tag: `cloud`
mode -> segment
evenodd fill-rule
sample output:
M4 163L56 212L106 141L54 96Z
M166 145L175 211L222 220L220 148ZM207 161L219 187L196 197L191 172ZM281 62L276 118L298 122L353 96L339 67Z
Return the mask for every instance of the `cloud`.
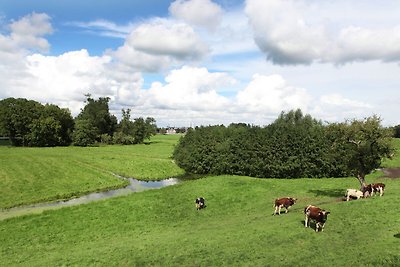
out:
M146 95L148 103L154 108L165 109L176 109L184 111L189 110L205 111L210 110L224 110L229 103L228 99L218 94L218 88L235 83L235 80L224 73L211 73L205 68L198 68L185 66L180 69L172 70L165 78L166 84L164 85L158 82L152 84Z
M11 33L8 38L12 44L21 48L36 49L42 52L46 52L49 48L49 44L46 39L42 37L53 32L52 27L50 23L50 18L47 14L41 13L33 13L26 16L17 21L12 22L9 26Z
M371 113L375 108L370 104L359 101L352 100L344 97L343 95L333 93L321 96L315 103L310 112L318 118L323 118L328 121L334 122L334 121L338 122L347 119L365 117L372 115Z
M73 115L77 115L84 104L84 94L89 93L94 97L110 97L110 111L116 114L123 108L131 108L133 116L153 116L160 126L173 125L178 126L189 125L191 121L196 125L218 124L236 122L244 122L262 125L270 123L283 110L299 108L320 118L347 118L355 114L359 115L371 110L371 106L365 103L352 100L341 94L327 94L321 97L313 97L308 89L289 84L290 79L281 75L255 74L250 81L246 81L254 72L248 72L238 80L230 75L234 72L214 71L223 68L195 67L192 61L204 58L209 49L191 26L181 22L177 23L171 20L156 19L136 25L127 36L123 45L114 50L109 50L102 55L93 56L85 49L71 51L58 55L46 55L36 50L45 51L50 46L44 36L52 32L50 18L44 14L32 14L9 24L10 34L0 34L0 99L8 97L21 97L35 100L45 103L52 103L71 110ZM159 71L161 68L166 74L164 80L152 81L147 80L146 71ZM241 68L254 69L254 65L237 62ZM229 26L229 19L223 21L217 31ZM25 24L28 29L34 25L39 28L31 30L29 34L24 30ZM226 41L229 35L238 36L234 31L221 38ZM232 46L230 51L238 52L244 49ZM28 39L24 40L12 37L30 35ZM235 40L242 40L247 34L243 34ZM242 19L240 29L245 29ZM240 87L240 92L231 89ZM219 52L225 50L221 45Z
M165 70L174 65L181 65L186 62L197 61L205 57L209 52L207 46L194 31L189 25L182 23L175 23L169 20L157 18L153 20L139 24L131 31L125 40L124 45L114 50L107 51L107 54L111 56L117 61L132 68L136 71L156 72L161 70Z
M136 50L152 55L168 56L180 60L196 60L200 59L206 55L208 51L207 46L201 41L199 37L189 25L182 23L171 23L169 20L157 19L149 23L145 23L140 25L131 33L127 39L127 43L132 46Z
M388 26L380 28L370 28L364 26L342 25L342 21L335 21L335 17L328 18L318 14L325 7L323 3L287 0L288 1L274 0L263 1L247 0L245 10L253 29L255 41L260 49L266 54L267 59L276 64L286 65L291 64L310 64L316 62L340 64L356 61L368 61L372 60L389 61L400 61L400 48L397 44L400 40L400 25ZM333 21L342 26L338 29L331 26ZM343 6L343 1L337 3Z
M221 21L223 12L221 7L209 0L177 0L171 4L169 8L169 12L175 17L181 19L186 22L192 25L197 26L204 27L211 31L215 30Z
M131 31L135 29L135 24L129 23L126 25L119 25L113 22L102 19L86 22L80 22L78 21L65 23L64 25L77 27L82 28L86 30L95 34L99 34L101 36L113 37L117 38L121 38L125 39Z
M236 99L237 103L240 107L248 112L257 112L277 114L283 110L295 109L300 108L306 113L311 102L311 97L305 89L288 86L285 80L279 75L272 75L268 76L255 74L251 82L246 87L244 90L238 92Z

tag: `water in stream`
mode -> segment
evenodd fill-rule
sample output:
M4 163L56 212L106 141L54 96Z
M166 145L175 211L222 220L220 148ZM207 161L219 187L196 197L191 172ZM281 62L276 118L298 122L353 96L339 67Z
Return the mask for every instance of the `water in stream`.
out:
M113 197L125 195L129 194L133 192L139 192L152 189L157 189L176 184L180 181L176 178L171 178L159 181L140 181L136 179L130 178L123 178L128 180L130 183L129 185L123 188L106 191L102 192L92 193L76 198L65 201L61 201L49 203L42 203L26 206L17 207L0 211L0 220L4 220L4 219L23 215L28 214L35 214L43 212L44 210L48 210L55 209L66 206L70 206L82 204L98 200L105 199Z

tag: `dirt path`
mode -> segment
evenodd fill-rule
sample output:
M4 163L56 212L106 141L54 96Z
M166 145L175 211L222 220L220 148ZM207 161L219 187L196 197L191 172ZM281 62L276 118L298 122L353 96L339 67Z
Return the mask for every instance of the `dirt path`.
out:
M383 178L391 178L395 179L396 178L400 178L400 168L386 168L382 169L382 170L384 174L382 177Z

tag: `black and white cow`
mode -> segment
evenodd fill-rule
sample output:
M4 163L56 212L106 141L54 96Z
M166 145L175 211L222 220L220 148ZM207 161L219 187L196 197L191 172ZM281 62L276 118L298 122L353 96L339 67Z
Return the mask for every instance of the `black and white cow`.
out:
M195 203L197 210L207 207L205 205L205 199L202 197L198 197L197 199L196 197Z

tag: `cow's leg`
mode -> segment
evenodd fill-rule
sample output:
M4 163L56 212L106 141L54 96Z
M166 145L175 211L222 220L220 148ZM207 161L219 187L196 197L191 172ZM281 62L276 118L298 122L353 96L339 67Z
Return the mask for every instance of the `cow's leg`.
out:
M286 211L284 212L287 213L288 213L288 211L290 207L291 206L285 206Z
M282 206L283 205L279 205L278 208L278 215L280 215Z
M383 194L383 188L381 187L379 187L380 195L381 197Z
M346 201L349 201L350 197L348 194L346 197Z
M308 225L308 217L306 214L305 219L305 226L307 229Z
M275 209L273 215L276 215L278 208L278 206L275 206Z

